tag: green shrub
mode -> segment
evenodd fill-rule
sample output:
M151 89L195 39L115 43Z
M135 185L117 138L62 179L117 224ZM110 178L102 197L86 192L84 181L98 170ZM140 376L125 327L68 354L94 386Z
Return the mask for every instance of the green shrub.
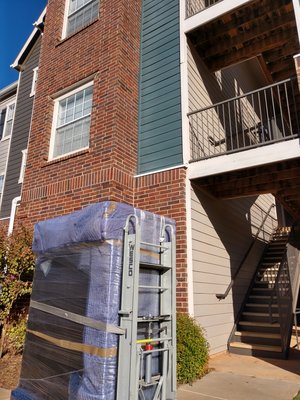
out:
M4 227L0 227L0 335L0 359L5 349L5 345L7 341L6 335L8 330L12 323L18 324L21 319L20 316L28 306L30 296L32 288L32 281L35 262L35 258L31 248L32 238L32 230L23 225L16 225L11 235L7 236L7 232Z
M6 336L7 336L7 348L10 353L14 354L18 354L23 352L23 349L25 340L26 328L27 324L25 319L23 319L18 322L15 322L9 325Z
M186 314L178 314L177 317L177 382L180 384L191 383L205 375L208 371L209 346L204 334L203 329L197 324L195 320Z
M294 400L300 400L300 390L297 395L292 399Z

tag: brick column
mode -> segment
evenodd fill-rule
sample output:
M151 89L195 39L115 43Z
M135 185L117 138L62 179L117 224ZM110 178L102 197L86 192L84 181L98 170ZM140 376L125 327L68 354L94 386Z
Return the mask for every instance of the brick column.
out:
M156 173L149 175L137 177L135 183L135 191L134 206L155 213L173 218L176 222L176 251L177 255L176 259L177 285L176 289L177 295L177 311L182 312L188 312L188 285L187 262L186 216L186 170L185 167Z

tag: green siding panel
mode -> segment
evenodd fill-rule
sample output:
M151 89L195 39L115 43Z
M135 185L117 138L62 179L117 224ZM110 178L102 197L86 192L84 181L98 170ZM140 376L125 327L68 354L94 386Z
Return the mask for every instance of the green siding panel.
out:
M167 117L172 113L173 116L174 112L180 114L181 108L180 103L176 97L165 103L165 105L166 109L161 109L161 107L154 107L145 111L141 113L141 118L143 122L143 125L155 122L156 120L160 120Z
M175 53L178 59L178 49L175 47L174 47L167 50L161 54L159 53L154 56L153 54L151 58L151 55L143 58L143 67L146 67L151 65L157 62L164 60L168 60L168 57L174 55Z
M182 163L182 137L181 114L180 71L180 48L179 25L179 0L143 0L143 10L141 44L141 59L139 99L139 152L138 173L144 173L174 166Z
M167 93L163 92L161 95L154 98L151 97L143 107L141 107L141 113L150 109L151 110L155 110L155 107L159 107L163 109L167 108L168 102L170 98L170 94L172 97L172 90L171 90ZM180 99L176 98L177 92L177 90L174 90L173 97L175 99L180 103Z
M140 147L142 148L143 146L152 145L154 140L157 143L159 143L173 138L173 132L178 128L178 124L177 121L175 121L159 127L154 129L148 130L146 134L140 136Z

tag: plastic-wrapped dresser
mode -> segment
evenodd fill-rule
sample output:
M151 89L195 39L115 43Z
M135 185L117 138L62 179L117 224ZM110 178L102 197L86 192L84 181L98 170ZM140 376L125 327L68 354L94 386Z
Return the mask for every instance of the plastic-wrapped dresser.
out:
M131 215L139 221L141 236L141 240L159 245L164 224L174 227L174 221L137 209L125 204L113 202L102 202L85 208L77 212L38 223L35 227L33 249L37 257L20 381L18 386L12 393L12 400L115 400L117 395L118 353L119 338L125 331L120 325L120 307L122 295L122 285L124 242L124 228ZM140 317L160 314L160 297L155 295L155 290L147 290L144 285L144 295L139 296L138 313ZM159 251L146 246L140 253L140 257L147 263L159 263ZM153 287L159 287L159 275L145 269L139 281ZM141 398L152 398L151 391L146 388ZM159 360L155 361L155 354L153 354L153 368L159 370ZM124 397L116 400L129 400L130 395L125 392ZM147 333L141 331L138 336L142 338ZM124 364L129 368L127 359ZM127 228L134 230L135 226Z

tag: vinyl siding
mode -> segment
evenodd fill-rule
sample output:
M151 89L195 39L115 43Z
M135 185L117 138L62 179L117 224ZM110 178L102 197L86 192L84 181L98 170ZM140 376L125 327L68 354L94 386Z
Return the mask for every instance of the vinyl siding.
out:
M192 200L192 247L193 269L194 313L197 320L205 329L212 353L226 350L227 342L237 314L254 272L273 227L271 217L266 223L264 229L244 265L233 288L225 300L218 301L215 294L224 293L233 275L249 246L267 210L274 200L272 195L266 195L255 197L222 201L209 197L198 189L194 189L191 194ZM189 110L194 111L264 86L266 82L256 60L251 60L214 73L209 72L191 45L188 49L188 90ZM212 112L209 123L202 130L203 137L210 135L210 124L218 123L218 115ZM272 214L275 218L275 208Z
M5 172L7 160L9 145L10 140L9 138L1 141L0 142L0 173L1 173Z
M174 166L182 163L181 103L180 86L180 64L179 41L179 2L171 0L144 0L143 7L141 43L141 57L139 103L139 145L138 172L143 173Z
M189 111L195 111L246 93L264 86L267 84L257 60L253 59L247 61L230 67L215 73L210 73L204 63L195 51L192 46L188 46L188 89ZM214 154L216 149L207 141L208 136L213 136L212 131L212 125L219 127L218 136L213 139L220 140L225 137L224 127L220 123L220 119L217 113L213 108L206 113L205 122L201 127L204 141L200 140L202 145L201 156ZM255 115L252 105L245 99L243 99L243 118L246 123L248 117L250 126L254 124L253 118ZM199 124L201 119L197 120L197 115L190 117L191 126ZM224 144L217 148L217 152L227 150ZM198 154L191 154L197 158ZM204 147L209 145L209 149Z
M193 269L194 311L195 317L205 330L212 354L227 349L227 342L237 314L254 272L260 259L262 252L272 230L276 225L276 220L269 217L256 243L238 276L236 283L226 299L219 301L216 297L216 293L224 293L233 275L249 246L268 209L274 201L273 195L263 195L256 197L223 201L214 199L196 189L191 192L192 204L192 235ZM272 217L276 217L275 207L272 212Z
M17 101L13 131L7 170L7 174L5 184L1 210L1 218L10 217L11 205L13 198L20 196L21 190L21 184L18 183L22 160L22 150L27 148L28 139L30 128L32 111L34 96L30 98L33 76L33 69L38 66L40 47L40 37L35 44L23 66L23 70L20 77L19 90Z

